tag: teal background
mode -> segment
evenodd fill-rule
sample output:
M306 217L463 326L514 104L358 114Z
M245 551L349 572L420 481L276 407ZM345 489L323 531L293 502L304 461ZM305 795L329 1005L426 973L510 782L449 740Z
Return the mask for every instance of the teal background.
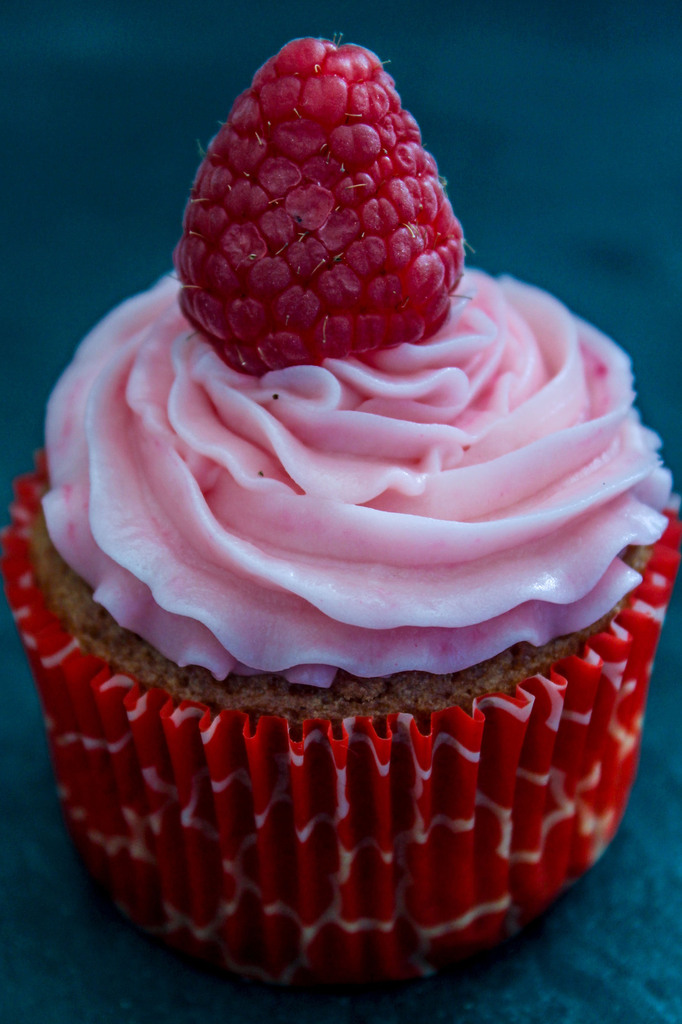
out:
M6 508L14 476L30 467L33 450L41 445L44 401L80 337L110 306L167 271L198 154L258 66L292 36L343 34L388 58L404 103L417 117L475 253L470 263L539 283L618 339L634 357L642 416L665 437L665 459L682 481L682 431L680 425L682 310L682 17L678 3L491 1L473 3L358 2L165 2L6 0L0 11L0 311L0 500ZM0 609L0 1018L26 1022L179 1022L225 1020L396 1022L418 1017L435 1022L682 1022L682 756L680 702L682 603L678 594L667 624L652 688L640 775L622 830L600 863L542 919L500 950L430 980L357 991L285 991L210 973L161 948L126 924L88 881L65 836L53 790L38 704L8 611Z

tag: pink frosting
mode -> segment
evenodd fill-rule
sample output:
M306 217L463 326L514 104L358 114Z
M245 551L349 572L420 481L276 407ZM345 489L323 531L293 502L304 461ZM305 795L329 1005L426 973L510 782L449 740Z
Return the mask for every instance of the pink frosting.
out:
M58 550L120 624L138 633L178 664L203 664L219 679L231 671L278 671L295 681L328 686L338 666L362 677L415 669L441 673L469 666L524 638L536 644L593 623L640 580L618 557L628 544L649 544L661 536L671 482L657 455L658 437L642 426L634 409L630 360L618 346L545 293L507 278L499 281L473 270L465 276L447 322L430 341L318 366L290 367L255 378L232 371L182 317L177 301L178 284L169 277L116 309L84 340L53 393L48 407L47 446L51 488L44 502L49 531Z

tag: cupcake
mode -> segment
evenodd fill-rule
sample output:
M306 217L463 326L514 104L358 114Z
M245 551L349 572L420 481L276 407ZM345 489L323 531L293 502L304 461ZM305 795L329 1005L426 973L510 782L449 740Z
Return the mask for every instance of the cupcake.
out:
M538 288L464 268L463 236L434 163L378 58L360 47L304 38L290 43L260 69L209 147L192 188L172 274L110 313L81 344L49 399L45 450L32 473L18 481L3 563L6 591L40 692L65 821L89 870L132 920L171 946L231 971L284 984L373 981L421 976L500 942L541 912L594 862L617 831L636 770L647 687L660 628L674 581L681 530L657 438L636 415L629 359L617 345Z

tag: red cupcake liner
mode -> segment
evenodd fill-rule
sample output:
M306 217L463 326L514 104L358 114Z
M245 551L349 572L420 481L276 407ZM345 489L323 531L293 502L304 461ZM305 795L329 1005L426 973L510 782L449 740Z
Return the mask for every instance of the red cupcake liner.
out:
M476 699L472 715L456 707L434 713L426 735L408 714L391 714L384 736L365 716L346 719L339 739L326 719L306 721L301 740L293 740L283 717L261 717L253 730L245 714L228 710L214 715L202 704L175 701L161 689L144 690L135 680L86 655L45 606L28 559L28 537L45 479L40 471L17 480L11 527L5 530L3 570L7 595L40 692L59 793L69 831L90 872L134 922L179 950L246 976L288 984L368 982L422 976L503 940L541 912L595 862L618 828L636 771L647 688L655 649L676 573L682 527L674 514L628 606L606 631L591 636L582 654L555 662L548 677L530 677L510 696L495 694Z

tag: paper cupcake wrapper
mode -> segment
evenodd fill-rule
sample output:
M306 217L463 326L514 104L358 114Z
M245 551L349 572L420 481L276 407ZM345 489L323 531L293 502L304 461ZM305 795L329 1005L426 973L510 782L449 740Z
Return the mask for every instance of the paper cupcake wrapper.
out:
M228 711L215 715L200 703L176 702L161 689L145 690L134 680L85 655L45 606L28 561L27 539L44 479L41 472L17 480L11 527L5 531L3 569L7 594L41 695L51 753L66 822L88 869L132 920L173 947L246 976L289 984L365 982L421 976L501 941L538 914L597 859L617 830L636 771L648 678L677 566L681 527L675 516L655 549L639 588L608 630L591 637L582 654L555 663L548 677L527 678L513 697L496 694L476 699L471 716L457 707L434 713L426 735L408 714L392 714L383 730L364 717L345 719L340 737L324 719L305 722L301 741L292 739L284 718L263 716L252 730L244 713Z

